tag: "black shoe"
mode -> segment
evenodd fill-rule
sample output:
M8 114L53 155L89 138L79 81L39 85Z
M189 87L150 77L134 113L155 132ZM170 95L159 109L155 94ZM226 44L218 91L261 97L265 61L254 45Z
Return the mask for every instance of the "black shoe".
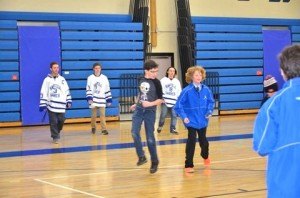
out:
M139 159L137 163L137 167L138 166L145 164L147 161L147 160L145 156L141 157L139 157Z
M150 169L150 173L153 174L157 172L158 166L158 162L152 162Z
M169 132L176 135L180 134L174 129L173 129Z
M107 130L103 130L102 133L104 135L108 135L108 131Z
M157 133L160 133L162 131L162 127L158 127L157 129Z
M95 128L92 128L91 132L94 134L95 134L96 130Z

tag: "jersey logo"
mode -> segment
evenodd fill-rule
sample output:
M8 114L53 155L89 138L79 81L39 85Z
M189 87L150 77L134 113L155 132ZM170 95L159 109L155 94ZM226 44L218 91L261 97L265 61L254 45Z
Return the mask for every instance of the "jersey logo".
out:
M99 94L102 87L101 83L100 82L96 82L93 86L94 86L94 92L95 94Z
M50 85L50 91L53 93L58 93L58 90L61 90L61 87L59 85L55 84L54 83L51 87Z
M171 96L175 96L176 92L175 94L176 86L174 84L170 83L171 84L167 84L165 85L166 91L165 95L166 94Z
M59 85L55 84L54 83L51 87L50 85L50 96L52 97L59 98L60 97L59 90L61 90L61 87Z

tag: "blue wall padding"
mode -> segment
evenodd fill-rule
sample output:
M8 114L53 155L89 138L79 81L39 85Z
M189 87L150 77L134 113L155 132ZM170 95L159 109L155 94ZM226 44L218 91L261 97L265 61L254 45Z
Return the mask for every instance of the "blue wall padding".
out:
M275 77L278 82L279 88L281 88L284 82L284 81L280 73L278 57L278 55L282 50L285 47L291 44L291 35L290 30L263 30L263 36L264 56L264 77L270 74Z
M21 117L23 125L32 125L43 124L42 121L43 113L39 112L39 105L40 91L42 83L44 79L50 71L49 66L50 62L55 61L60 64L61 60L60 53L60 35L58 26L42 26L44 27L36 26L33 27L29 26L19 26L19 39L20 55L21 93ZM44 124L48 123L48 117L46 117Z
M131 22L132 18L133 17L129 14L89 14L67 13L56 13L50 12L52 13L40 12L16 12L6 11L2 11L0 12L2 20L3 19L15 20L32 21L66 21L70 20L81 21L85 22L88 21L92 21L101 22L99 21L108 22Z

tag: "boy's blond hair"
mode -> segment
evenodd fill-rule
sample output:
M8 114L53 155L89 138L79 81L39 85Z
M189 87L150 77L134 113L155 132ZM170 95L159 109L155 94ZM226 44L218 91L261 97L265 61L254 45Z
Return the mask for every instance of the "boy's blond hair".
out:
M202 79L203 77L202 81L205 80L206 76L206 72L204 68L201 66L191 66L193 67L189 67L185 75L185 80L187 83L191 83L192 81L193 76L196 71L199 71L202 75Z

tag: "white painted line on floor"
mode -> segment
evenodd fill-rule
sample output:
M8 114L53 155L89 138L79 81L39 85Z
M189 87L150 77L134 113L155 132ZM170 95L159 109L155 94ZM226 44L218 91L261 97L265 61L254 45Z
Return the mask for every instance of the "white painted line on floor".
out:
M105 197L95 195L93 194L78 190L68 187L61 185L56 184L49 182L38 179L33 179L36 181L50 185L60 188L75 192L86 195L93 197L99 198L103 198Z
M145 168L134 168L130 169L123 170L111 171L105 171L93 173L82 174L74 175L62 176L52 177L46 178L42 178L43 180L52 179L58 179L71 177L86 176L92 175L105 174L109 173L122 172L127 172L134 171L145 170Z
M244 161L256 159L264 159L264 157L258 157L260 156L256 157L246 158L236 159L230 160L216 161L212 161L211 164L224 163L233 162L240 161Z
M246 158L236 159L230 160L216 161L212 161L211 164L227 163L239 161L244 161L256 159L263 159L263 157L252 157L250 158ZM169 166L161 167L162 168L167 168L180 166L184 167L184 165L171 165L173 166ZM193 163L196 165L201 165L204 163Z
M105 171L93 173L81 174L75 175L61 176L45 178L41 178L44 180L51 179L57 179L73 177L84 176L94 175L105 174L112 173L127 172L136 171L145 170L145 168L133 168L131 169L121 170ZM265 159L262 157L253 157L249 158L233 159L232 160L214 161L211 162L211 164L227 163L240 161L244 161L256 159ZM159 168L164 169L164 168L179 167L184 167L184 165L172 165L168 166L162 166L164 167L159 166ZM204 163L195 163L195 165L201 165Z
M103 198L105 197L95 195L93 194L78 190L68 187L61 185L56 184L49 182L43 180L48 179L56 179L70 177L74 177L92 175L105 174L119 172L128 172L133 171L146 170L143 168L136 168L132 169L123 170L111 171L104 171L102 172L85 174L73 175L64 176L47 178L39 179L33 179L36 181L50 185L72 191L87 195L92 197ZM211 164L227 163L239 161L244 161L256 159L264 159L261 157L253 157L249 158L245 158L229 160L217 161L213 161ZM179 167L183 167L183 165L171 165L173 166L169 166L159 167L162 168ZM194 163L197 164L203 164L201 163Z

